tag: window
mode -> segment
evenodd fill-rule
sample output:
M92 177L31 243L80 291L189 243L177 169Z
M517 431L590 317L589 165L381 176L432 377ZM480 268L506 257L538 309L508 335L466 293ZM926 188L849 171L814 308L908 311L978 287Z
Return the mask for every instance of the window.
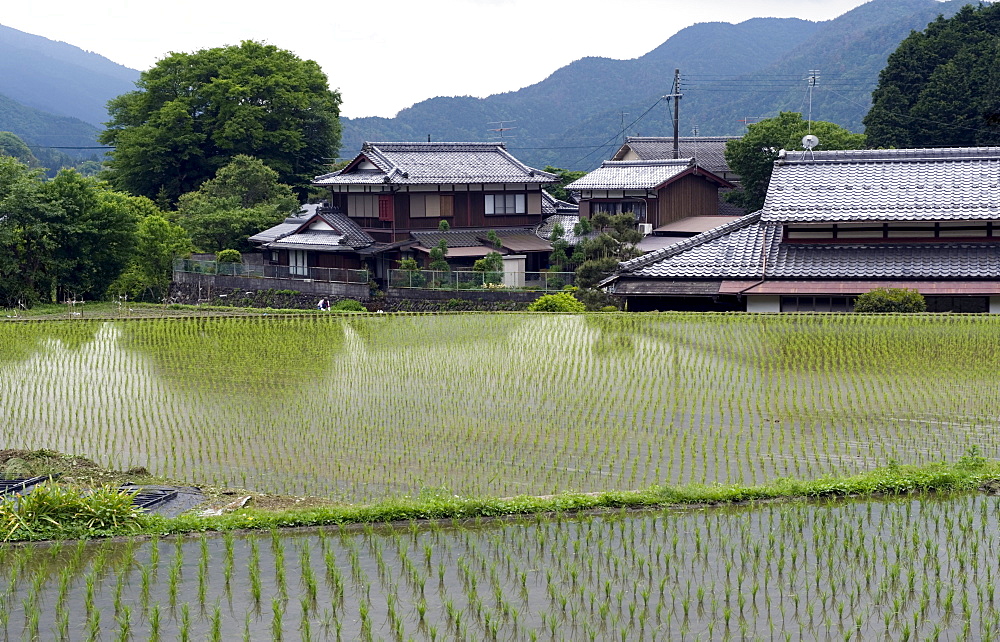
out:
M633 214L637 221L645 219L646 209L646 203L643 201L592 201L590 204L590 211L592 215L598 213L604 213L610 215Z
M781 296L780 312L853 312L854 297L792 296Z
M489 194L485 195L485 215L498 215L521 214L526 213L526 195L522 193L514 194Z
M389 195L383 195L378 197L378 217L380 221L394 221L394 208L393 197Z
M376 195L364 194L348 194L348 216L358 218L374 218L379 216L379 199Z
M453 216L453 205L454 199L453 195L427 194L410 194L410 218L430 218L449 217Z
M308 265L307 254L305 251L295 250L289 250L289 274L297 276L308 276Z

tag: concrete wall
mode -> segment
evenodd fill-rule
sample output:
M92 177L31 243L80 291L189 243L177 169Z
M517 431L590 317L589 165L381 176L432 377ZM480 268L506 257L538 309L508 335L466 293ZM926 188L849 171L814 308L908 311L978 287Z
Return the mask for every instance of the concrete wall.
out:
M780 296L768 295L750 295L746 297L746 308L747 312L755 312L759 313L770 312L780 312Z
M292 279L268 279L221 275L212 275L183 272L173 272L173 283L183 284L202 289L206 294L205 298L210 298L213 290L244 290L250 292L265 290L293 290L304 294L342 298L349 298L365 301L370 295L368 284L333 283Z

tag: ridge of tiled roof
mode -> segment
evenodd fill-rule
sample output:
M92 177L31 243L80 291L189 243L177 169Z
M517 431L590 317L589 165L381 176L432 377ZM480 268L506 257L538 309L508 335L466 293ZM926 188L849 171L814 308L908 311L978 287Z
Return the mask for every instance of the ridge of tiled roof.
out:
M388 183L392 184L537 183L549 184L559 180L555 175L526 165L509 153L502 142L365 142L355 161L362 156L376 166L377 170L353 170L329 173L315 178L313 184L367 184Z
M777 165L794 163L799 164L827 163L903 161L926 162L940 160L981 159L1000 159L1000 147L955 147L951 148L915 148L893 149L831 150L797 151L787 151L784 160L777 161Z
M656 262L673 256L759 222L760 218L760 212L756 212L738 219L671 245L619 264L618 273L637 270Z

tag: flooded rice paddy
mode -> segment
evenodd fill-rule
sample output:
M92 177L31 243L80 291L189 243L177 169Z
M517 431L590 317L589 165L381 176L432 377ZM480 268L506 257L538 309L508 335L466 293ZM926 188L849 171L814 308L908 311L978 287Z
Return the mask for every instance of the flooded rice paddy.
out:
M729 509L608 513L588 516L523 518L479 523L452 522L127 541L80 542L0 547L0 631L7 639L324 640L575 640L994 639L1000 630L995 552L1000 546L999 499L975 494L937 499L779 504Z
M893 461L916 463L956 458L974 444L992 458L1000 452L1000 322L984 317L915 317L679 315L608 315L580 316L467 314L424 316L164 319L123 322L11 323L0 325L0 439L6 447L51 449L82 454L110 467L146 466L153 474L262 491L365 501L426 491L495 496L638 488L657 483L763 483L778 477L854 473Z

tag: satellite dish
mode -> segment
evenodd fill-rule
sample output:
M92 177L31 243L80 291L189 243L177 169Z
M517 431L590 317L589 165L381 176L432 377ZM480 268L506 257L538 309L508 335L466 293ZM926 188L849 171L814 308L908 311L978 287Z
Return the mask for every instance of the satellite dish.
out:
M819 140L817 136L809 134L803 137L801 142L803 147L807 150L811 150L819 144Z

